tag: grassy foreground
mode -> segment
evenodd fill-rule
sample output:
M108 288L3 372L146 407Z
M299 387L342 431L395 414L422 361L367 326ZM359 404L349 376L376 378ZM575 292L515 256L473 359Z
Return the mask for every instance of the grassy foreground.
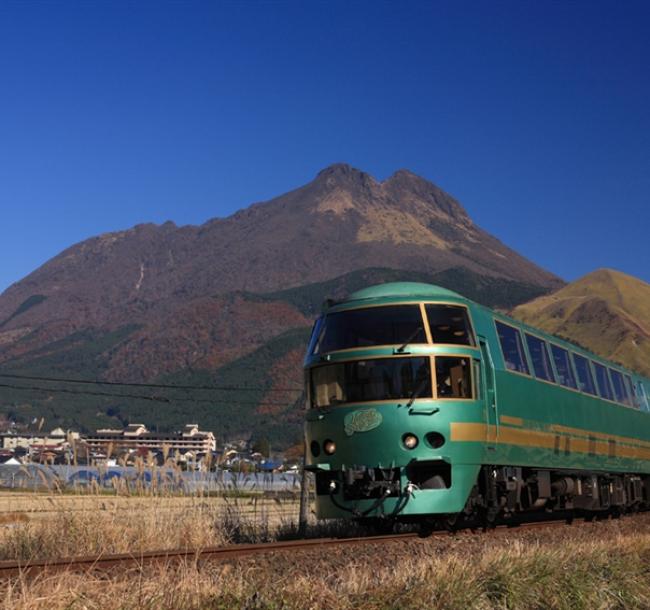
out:
M32 581L20 579L0 584L0 609L167 609L172 610L316 608L383 609L571 609L650 608L650 514L613 521L559 528L516 531L495 535L461 535L334 550L281 553L261 559L247 559L221 564L159 566L106 575L61 574L39 577ZM202 519L143 525L143 537L173 546L184 539L189 547L211 536L210 544L231 539L233 531L242 531L242 522L223 520L223 515L205 513ZM75 540L83 546L89 539L80 520L89 519L85 515L71 517L71 521L50 523L59 540ZM47 526L20 523L3 534L0 547L20 539L30 547ZM134 545L137 520L107 536L95 534L94 543L118 550L130 545L117 543L119 531L136 548L144 539ZM14 546L9 555L20 555L27 548Z

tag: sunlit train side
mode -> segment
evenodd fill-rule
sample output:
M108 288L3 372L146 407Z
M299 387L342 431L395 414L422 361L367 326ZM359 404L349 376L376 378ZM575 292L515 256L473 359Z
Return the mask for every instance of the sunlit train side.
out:
M645 508L650 504L650 381L558 338L522 324L445 289L427 284L393 283L360 290L341 302L328 304L314 326L305 361L308 407L305 425L308 468L316 474L316 508L319 518L345 517L428 522L436 518L488 521L534 511L559 511L589 514Z

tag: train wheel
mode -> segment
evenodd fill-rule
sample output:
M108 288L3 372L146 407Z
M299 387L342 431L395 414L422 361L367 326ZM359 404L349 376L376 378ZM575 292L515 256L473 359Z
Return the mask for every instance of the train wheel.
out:
M434 520L424 518L419 524L419 537L424 538L428 537L432 535L436 528L436 523Z
M441 524L443 528L451 532L454 532L460 529L462 520L460 514L450 514L441 520Z
M395 523L394 519L386 518L376 518L371 518L360 521L361 526L367 531L368 535L389 535L393 533L395 527Z

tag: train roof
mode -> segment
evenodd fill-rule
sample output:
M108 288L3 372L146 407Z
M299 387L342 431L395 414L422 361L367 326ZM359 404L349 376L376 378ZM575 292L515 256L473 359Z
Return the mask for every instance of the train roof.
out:
M393 297L408 298L452 298L466 300L466 298L455 292L436 285L416 282L393 282L371 286L357 291L349 295L344 302L352 301Z

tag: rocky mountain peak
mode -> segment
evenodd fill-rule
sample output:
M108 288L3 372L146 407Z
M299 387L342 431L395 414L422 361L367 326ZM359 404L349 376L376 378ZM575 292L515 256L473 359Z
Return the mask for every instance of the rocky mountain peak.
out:
M338 189L349 190L353 192L360 190L367 191L372 188L376 188L380 184L371 175L345 163L336 163L325 168L318 173L313 183L316 186L330 190Z
M384 190L394 199L398 201L418 201L435 212L441 213L465 224L471 224L468 214L461 204L454 198L433 183L407 169L400 169L382 183Z
M0 295L0 320L8 320L6 330L24 328L26 333L38 327L47 330L48 338L61 338L64 330L147 322L153 306L174 309L188 299L240 290L255 292L272 291L330 279L355 270L380 265L394 269L438 271L462 267L478 273L545 287L557 287L559 280L512 251L474 224L459 203L437 186L408 170L399 170L383 182L347 164L339 163L324 168L310 183L268 201L257 203L226 218L209 221L203 225L178 227L169 221L163 225L143 224L124 231L103 234L70 247ZM54 320L64 320L67 325L59 334L52 331ZM46 297L35 304L33 296Z

